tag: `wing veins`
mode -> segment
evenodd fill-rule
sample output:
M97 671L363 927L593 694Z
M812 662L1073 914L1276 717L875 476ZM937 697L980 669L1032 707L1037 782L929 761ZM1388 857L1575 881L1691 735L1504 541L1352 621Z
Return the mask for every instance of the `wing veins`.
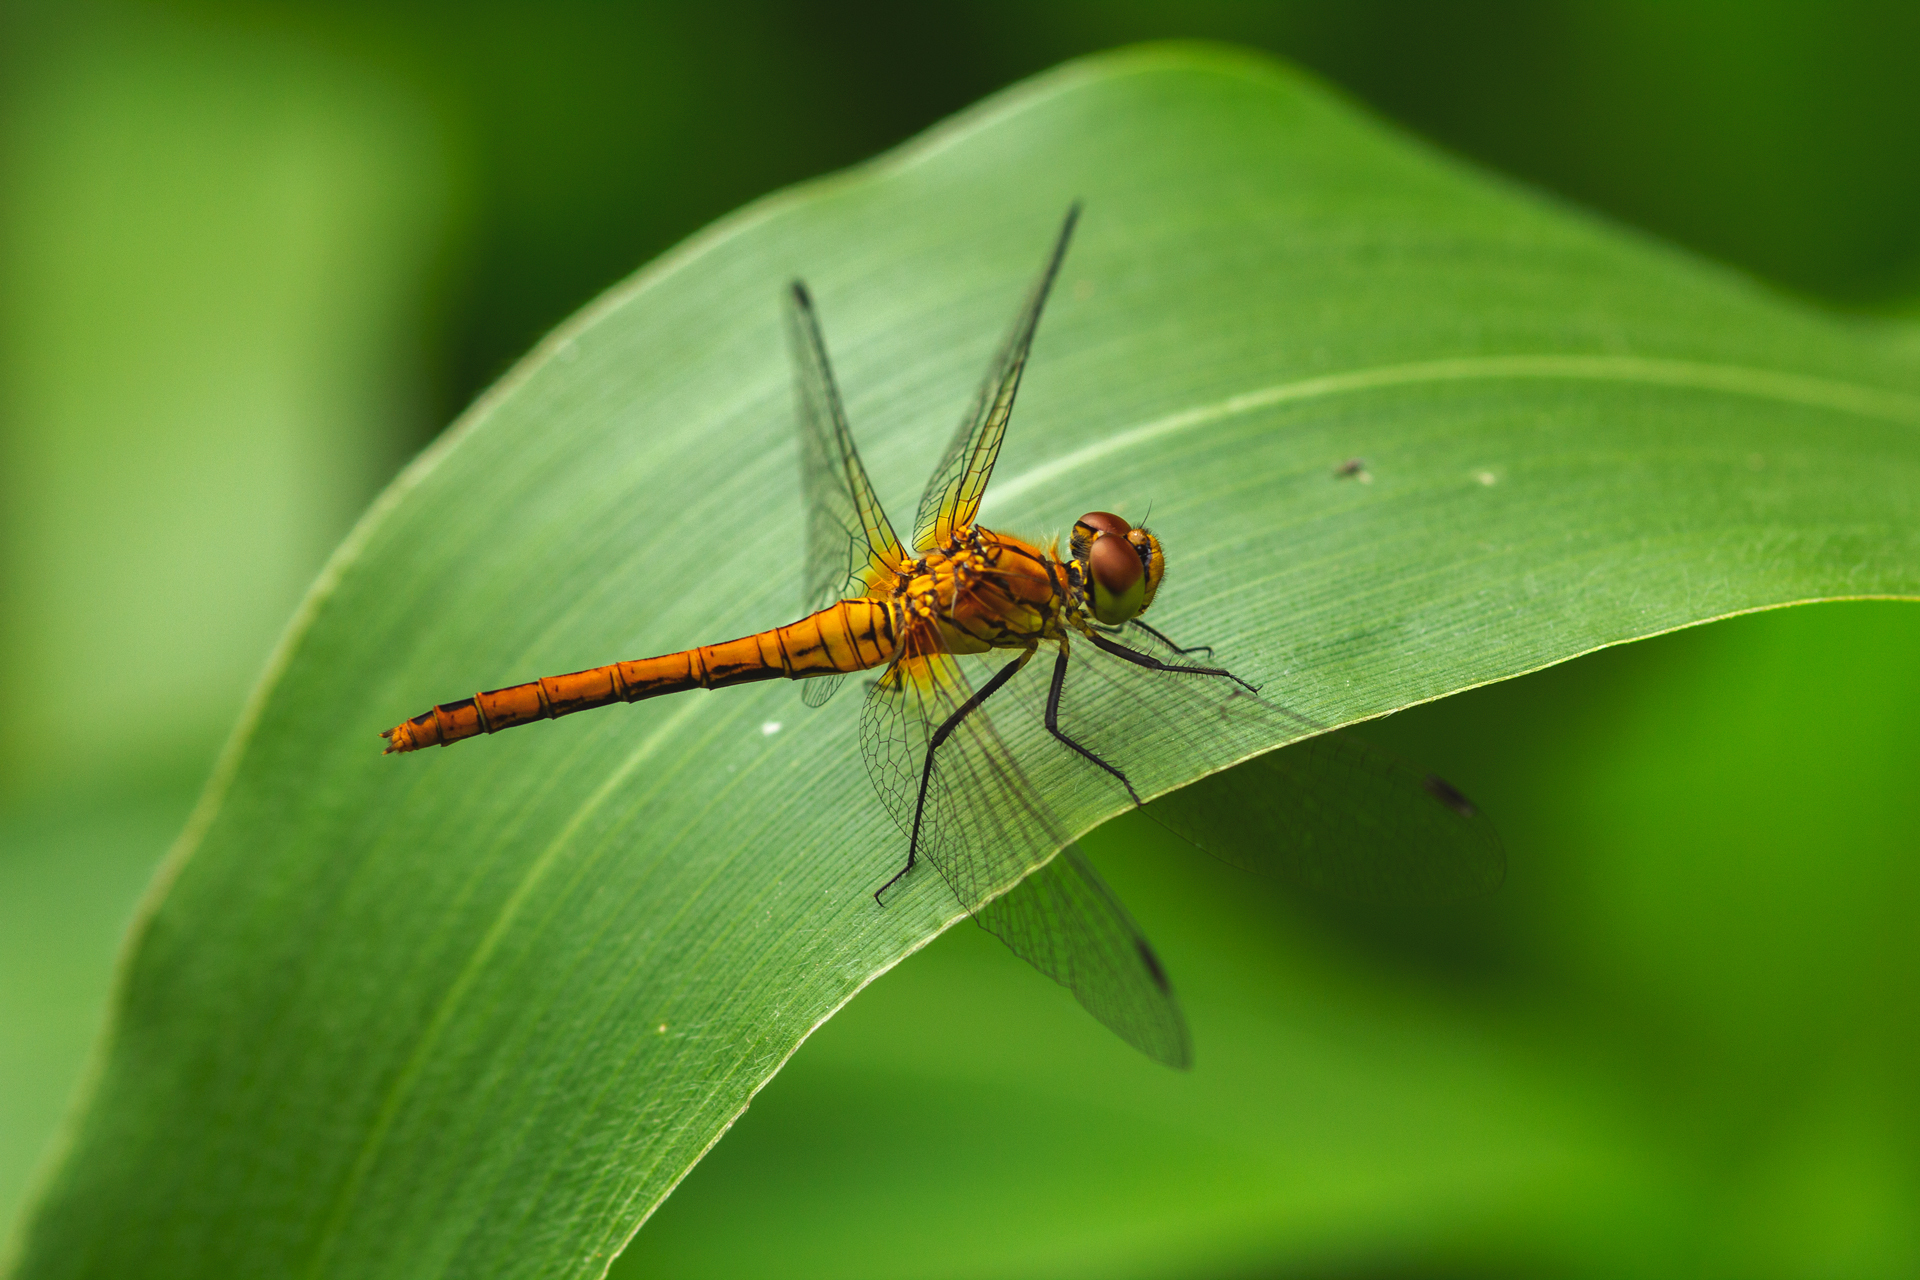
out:
M1023 959L1068 989L1087 1010L1138 1049L1172 1066L1188 1066L1190 1054L1185 1024L1159 961L1137 926L1064 832L1058 819L994 728L984 702L959 721L934 757L923 803L919 797L926 750L936 729L974 695L955 657L938 650L938 631L922 626L910 640L908 654L873 686L862 722L863 749L874 784L904 832L919 820L919 852L977 921Z
M788 324L801 443L803 488L807 511L806 607L810 613L842 599L866 595L876 578L897 570L907 557L875 493L858 454L832 372L820 327L806 287L796 280L789 291Z
M944 544L954 531L973 522L996 461L1038 324L1072 236L1081 209L1077 202L1069 209L1044 268L962 422L931 477L916 513L912 545L922 553Z

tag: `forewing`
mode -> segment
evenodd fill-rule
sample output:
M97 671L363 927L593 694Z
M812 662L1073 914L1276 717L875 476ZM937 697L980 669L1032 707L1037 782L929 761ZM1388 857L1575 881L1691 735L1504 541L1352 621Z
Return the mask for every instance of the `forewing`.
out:
M803 490L807 511L806 608L810 613L840 600L867 595L871 582L888 580L907 557L874 492L858 454L830 368L822 334L807 289L796 280L789 291L788 325L801 444Z
M967 716L936 751L923 807L918 802L927 746L939 728L974 695L958 661L945 653L921 653L896 663L870 690L862 722L863 751L876 788L905 836L912 836L918 811L920 852L978 921L1022 958L1070 989L1084 1007L1131 1044L1158 1060L1184 1068L1190 1059L1185 1024L1163 969L1138 928L1075 847L995 729L984 705ZM1013 677L1013 686L1038 675L1029 669Z
M1488 818L1447 783L1349 733L1334 733L1223 676L1146 669L1078 638L1059 708L1063 731L1125 771L1157 821L1227 862L1332 895L1374 902L1437 902L1491 893L1504 879L1506 858ZM1212 667L1216 660L1204 653L1181 653L1137 625L1104 636L1132 653L1174 666ZM1182 787L1197 771L1224 770Z
M1046 264L979 391L969 414L963 421L934 472L920 502L914 528L914 546L920 553L945 545L954 529L973 523L998 454L1038 323L1080 214L1077 202L1068 212Z

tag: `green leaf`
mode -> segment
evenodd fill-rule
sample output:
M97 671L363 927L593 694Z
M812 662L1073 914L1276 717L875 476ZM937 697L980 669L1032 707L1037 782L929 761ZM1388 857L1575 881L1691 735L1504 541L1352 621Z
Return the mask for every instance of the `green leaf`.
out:
M855 431L881 496L904 517L1070 199L1087 212L1042 332L983 518L1014 531L1060 531L1085 509L1151 510L1172 562L1154 617L1172 631L1232 648L1291 705L1329 723L1366 718L1634 638L1743 611L1820 598L1920 595L1920 364L1896 335L1831 319L1433 156L1276 66L1214 52L1164 48L1081 62L1006 94L871 167L754 205L650 267L550 340L392 488L317 586L135 933L90 1100L25 1236L22 1275L595 1275L816 1026L957 915L937 879L917 876L883 911L870 898L904 852L863 775L852 695L811 713L790 685L684 695L413 757L382 759L376 732L432 702L522 679L734 636L789 620L800 600L801 518L777 291L797 273L813 286ZM1083 831L1120 808L1072 796L1065 817Z

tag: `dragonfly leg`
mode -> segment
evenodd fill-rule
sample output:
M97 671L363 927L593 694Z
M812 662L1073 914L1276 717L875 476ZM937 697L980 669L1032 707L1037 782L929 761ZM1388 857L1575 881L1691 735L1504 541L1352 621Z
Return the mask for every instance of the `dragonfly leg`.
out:
M1037 646L1027 648L1015 659L1000 670L940 725L930 739L925 758L918 793L907 861L904 867L874 894L875 900L884 906L883 894L909 873L916 864L918 843L924 815L924 809L936 752L966 718L1002 687L1035 655Z
M1143 803L1130 781L1121 770L1066 734L1058 725L1058 711L1069 663L1069 651L1063 643L1055 664L1045 714L1045 726L1055 738L1087 760L1104 770L1120 782L1136 805Z
M1257 693L1257 688L1224 668L1217 668L1169 664L1110 640L1096 633L1088 636L1089 640L1099 648L1125 660L1150 669L1176 673L1208 675L1230 679L1250 692Z
M1174 652L1182 655L1198 653L1204 653L1211 656L1214 648L1208 645L1189 647L1179 646L1163 633L1136 617L1130 623L1161 642Z

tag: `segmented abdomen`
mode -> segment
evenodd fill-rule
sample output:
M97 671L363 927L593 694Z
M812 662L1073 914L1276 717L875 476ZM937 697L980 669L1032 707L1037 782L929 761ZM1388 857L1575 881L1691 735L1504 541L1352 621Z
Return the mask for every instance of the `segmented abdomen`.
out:
M635 701L695 688L716 688L775 678L797 678L857 671L885 664L896 652L897 606L889 601L858 599L839 602L796 622L751 636L662 656L614 664L486 692L448 704L442 704L383 733L389 741L387 753L411 751L615 703Z

